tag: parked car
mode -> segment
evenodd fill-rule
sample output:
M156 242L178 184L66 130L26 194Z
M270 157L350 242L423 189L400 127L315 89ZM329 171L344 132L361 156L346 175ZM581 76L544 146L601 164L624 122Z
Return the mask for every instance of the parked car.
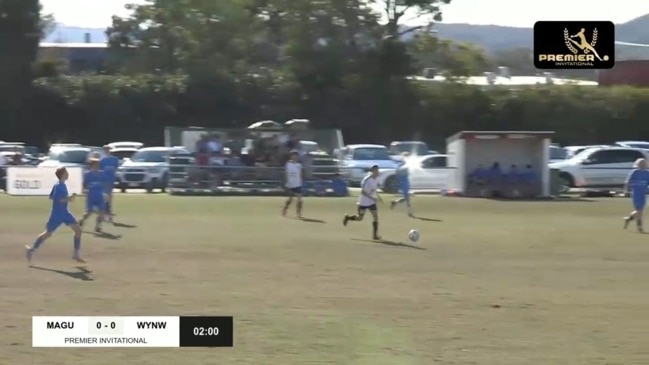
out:
M111 154L116 157L120 160L120 164L122 164L127 160L131 158L139 149L135 148L127 147L121 147L119 148L114 148L110 150Z
M37 166L42 167L55 167L59 166L72 167L81 167L86 168L89 156L93 150L88 147L51 147L47 159L42 162Z
M160 189L164 193L168 185L169 179L170 156L175 153L188 153L188 150L171 147L147 147L139 150L134 154L119 167L117 173L117 186L123 193L129 189L146 189L149 193L156 189Z
M341 164L344 170L343 173L350 185L356 186L360 185L361 180L365 177L373 165L378 165L380 169L396 169L400 164L391 158L386 147L381 145L367 144L356 144L354 145L349 145L342 149L340 153L340 157Z
M438 154L438 152L430 150L428 145L426 143L419 141L392 141L389 146L389 152L393 159L400 161L402 160L402 154L406 151L412 155L425 156L425 155Z
M447 167L448 159L448 155L438 154L421 156L413 156L404 160L405 167L408 168L410 184L412 190L435 190L444 189L447 187L454 170ZM398 181L396 175L396 169L384 169L380 171L379 182L383 191L389 193L397 193L399 188Z
M137 150L143 147L144 147L144 143L138 142L134 142L127 141L123 142L116 142L108 143L107 146L111 149L129 148Z
M569 146L563 147L567 152L566 160L567 159L569 159L580 153L585 150L591 148L603 148L612 147L608 145L578 145L576 146Z
M625 147L630 148L635 148L649 150L649 142L645 141L620 141L613 143L617 146Z
M558 146L552 145L549 148L549 155L550 163L555 162L562 161L566 159L568 155L568 151L564 148Z
M629 173L633 168L633 163L640 158L649 158L649 151L641 149L618 147L596 147L587 149L567 160L550 164L550 168L554 168L558 169L565 188L574 187L586 188L593 187L618 187L623 186Z

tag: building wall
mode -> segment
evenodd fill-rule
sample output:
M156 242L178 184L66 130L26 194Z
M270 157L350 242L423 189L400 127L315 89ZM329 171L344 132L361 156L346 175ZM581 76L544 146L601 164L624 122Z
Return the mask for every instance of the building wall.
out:
M39 50L38 58L42 60L46 59L51 60L63 60L67 65L68 72L72 74L85 73L95 73L102 70L108 54L108 49L105 47L67 47L63 45L51 47L42 46Z
M618 85L626 85L644 87L649 87L649 60L634 60L632 61L617 61L614 68L609 70L599 70L598 77L599 85L605 86Z

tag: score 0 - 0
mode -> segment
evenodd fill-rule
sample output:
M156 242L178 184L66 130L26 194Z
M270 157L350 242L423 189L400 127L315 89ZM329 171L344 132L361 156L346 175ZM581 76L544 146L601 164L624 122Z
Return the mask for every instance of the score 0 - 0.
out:
M124 325L123 323L123 319L118 317L91 317L88 324L88 333L94 335L119 335L123 334Z

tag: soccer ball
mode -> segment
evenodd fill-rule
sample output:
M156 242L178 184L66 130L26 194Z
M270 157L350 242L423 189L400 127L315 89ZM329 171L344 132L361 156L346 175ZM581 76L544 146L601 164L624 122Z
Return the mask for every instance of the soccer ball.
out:
M411 242L416 242L419 240L420 236L419 230L413 229L409 232L408 236Z

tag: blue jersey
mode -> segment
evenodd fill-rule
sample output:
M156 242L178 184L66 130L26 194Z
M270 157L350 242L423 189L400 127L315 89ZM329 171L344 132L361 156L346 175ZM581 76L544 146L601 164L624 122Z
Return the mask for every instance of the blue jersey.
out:
M87 191L87 197L89 200L96 199L103 199L103 196L105 185L109 179L105 172L100 170L95 171L91 170L86 172L84 178L84 186Z
M107 181L114 182L115 180L117 170L120 164L119 159L114 156L107 156L102 158L101 159L99 165L100 170L103 170L106 175Z
M399 186L403 187L405 186L409 186L409 168L403 165L396 170L395 175L397 179Z
M627 183L631 193L631 195L634 200L639 199L644 201L646 197L648 191L649 183L649 170L641 169L634 169L629 175L627 179Z
M53 187L49 196L52 201L52 205L51 216L60 216L69 214L68 207L68 200L67 200L69 196L67 187L64 182L57 182Z

